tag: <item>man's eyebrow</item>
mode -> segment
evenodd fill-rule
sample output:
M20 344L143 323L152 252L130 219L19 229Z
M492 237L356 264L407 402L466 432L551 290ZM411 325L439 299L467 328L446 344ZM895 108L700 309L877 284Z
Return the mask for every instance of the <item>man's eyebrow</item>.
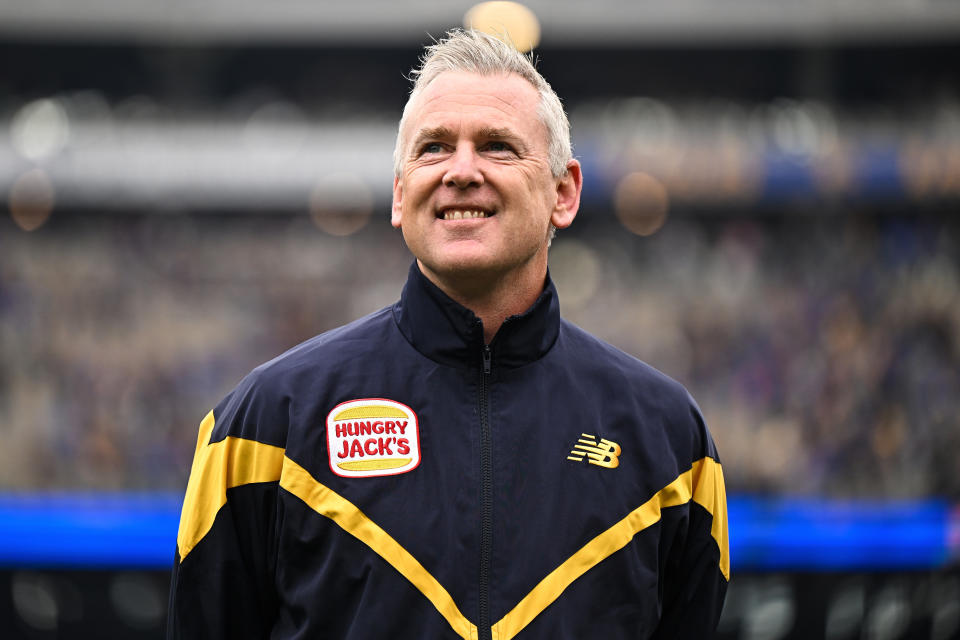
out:
M517 138L516 134L508 128L502 128L492 127L490 128L482 128L478 133L480 138L493 139Z
M425 128L418 131L414 139L415 143L425 140L446 139L453 137L453 133L452 130L444 126L442 126Z
M452 130L445 126L439 126L435 127L429 127L419 130L414 139L415 143L425 140L449 139L455 136ZM477 130L477 137L485 139L514 139L518 137L511 129L503 127L486 127Z

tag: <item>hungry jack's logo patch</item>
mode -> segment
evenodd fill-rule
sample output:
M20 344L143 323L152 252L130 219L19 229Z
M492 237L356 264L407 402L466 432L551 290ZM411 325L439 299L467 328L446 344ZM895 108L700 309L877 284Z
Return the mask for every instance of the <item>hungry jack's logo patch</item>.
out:
M335 474L345 477L365 477L394 475L409 472L420 464L420 447L417 417L413 410L399 402L377 398L364 398L338 404L328 415L326 423L328 452L330 467Z

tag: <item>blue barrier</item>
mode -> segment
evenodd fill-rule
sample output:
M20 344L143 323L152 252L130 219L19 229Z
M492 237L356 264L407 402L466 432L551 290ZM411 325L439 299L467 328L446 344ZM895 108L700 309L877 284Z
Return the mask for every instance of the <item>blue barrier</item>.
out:
M957 557L957 540L950 540L957 527L957 518L946 501L892 502L831 501L814 499L765 499L731 496L728 500L731 558L732 566L750 570L854 570L925 569L943 567Z
M732 495L728 500L731 558L734 571L807 570L813 571L927 569L942 567L960 558L960 512L944 501L882 502L833 501L814 499L767 498ZM169 493L10 493L0 494L0 567L123 568L164 568L172 565L182 495Z
M59 567L91 568L113 567L159 568L172 566L182 495L169 493L66 493L48 493L0 494L0 566Z

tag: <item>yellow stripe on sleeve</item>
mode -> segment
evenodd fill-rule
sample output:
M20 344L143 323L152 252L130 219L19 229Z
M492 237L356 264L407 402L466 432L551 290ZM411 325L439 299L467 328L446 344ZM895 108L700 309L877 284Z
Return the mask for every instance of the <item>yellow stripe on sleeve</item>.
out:
M720 551L719 568L728 582L730 578L730 569L728 525L725 484L721 465L711 458L704 458L693 466L693 494L692 499L706 509L712 515L711 535L715 540Z
M226 490L245 484L276 481L280 479L284 453L282 448L246 439L228 437L217 443L208 443L216 421L212 410L201 422L196 449L181 515L177 539L181 563L210 530L218 512L226 503Z
M463 615L445 588L423 567L421 563L378 525L370 519L349 501L313 478L307 471L288 458L284 458L280 486L299 498L316 512L332 520L345 531L364 543L391 565L429 600L459 636L465 640L478 640L477 627Z

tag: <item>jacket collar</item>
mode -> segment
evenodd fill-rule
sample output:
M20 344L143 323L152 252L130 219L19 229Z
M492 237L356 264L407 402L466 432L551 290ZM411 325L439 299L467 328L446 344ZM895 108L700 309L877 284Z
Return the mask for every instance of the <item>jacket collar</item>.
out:
M400 300L394 307L394 317L401 332L418 351L430 359L449 366L466 367L480 367L484 343L482 322L473 312L453 300L424 276L415 261L411 267ZM524 313L507 318L490 344L492 360L495 367L519 367L543 357L553 345L558 335L560 322L559 305L556 291L548 272L544 289L534 304Z

